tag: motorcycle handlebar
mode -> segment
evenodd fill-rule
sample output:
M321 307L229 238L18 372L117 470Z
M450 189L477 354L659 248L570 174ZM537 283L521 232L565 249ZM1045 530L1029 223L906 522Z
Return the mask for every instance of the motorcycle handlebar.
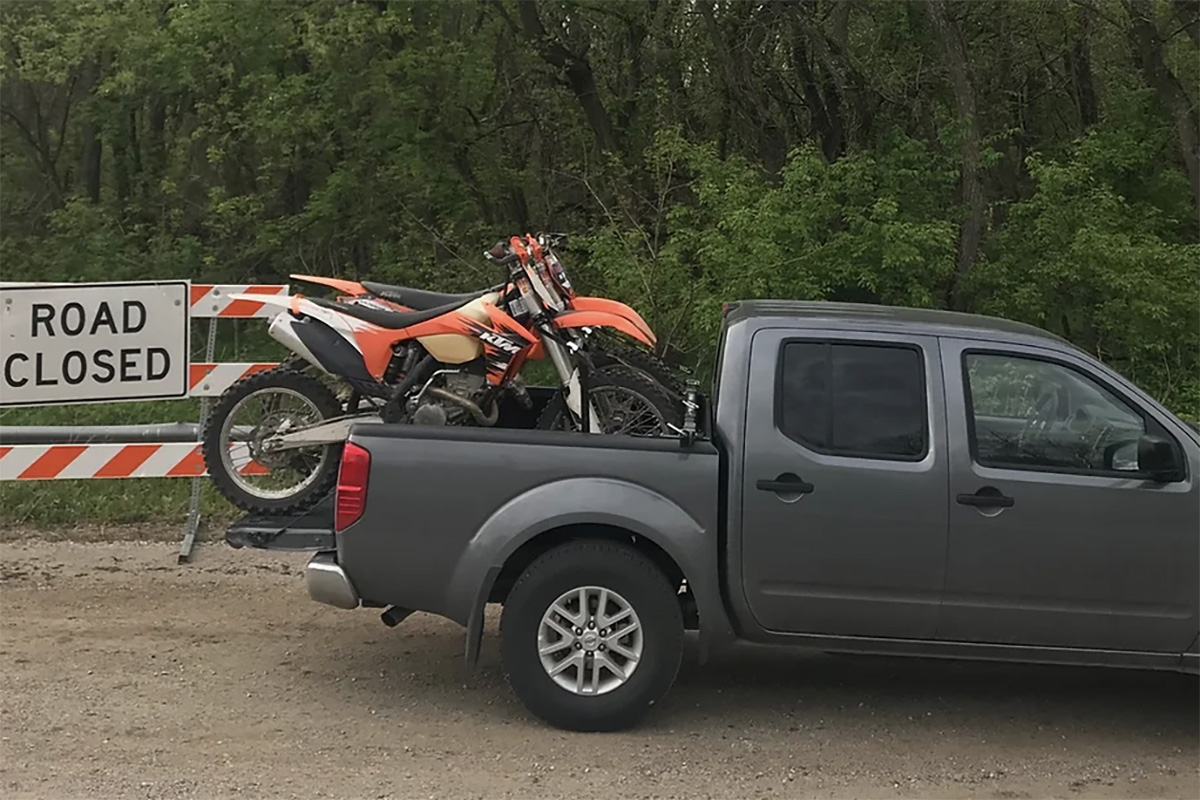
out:
M492 249L483 253L490 263L500 266L506 266L517 260L518 256L515 252L511 252L506 242L500 241Z

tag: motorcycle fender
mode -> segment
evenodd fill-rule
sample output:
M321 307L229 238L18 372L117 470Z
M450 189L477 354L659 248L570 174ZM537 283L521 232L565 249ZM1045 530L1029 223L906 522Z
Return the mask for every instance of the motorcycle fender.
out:
M627 318L618 314L601 311L577 311L560 312L553 320L554 327L565 329L587 327L604 327L613 328L643 343L648 347L653 347L654 339Z
M288 318L287 332L296 337L307 351L315 357L315 363L325 372L349 381L367 384L376 382L376 377L371 374L363 353L356 346L335 330L320 320L310 317L300 319ZM278 340L287 343L272 331L268 331ZM284 333L281 325L278 333Z
M278 297L230 294L231 299L249 299L280 307L290 313L277 315L268 331L281 343L330 374L349 379L377 382L381 380L392 355L392 345L396 339L395 333L311 302L301 295ZM291 345L297 338L308 353L300 352ZM281 316L293 322L285 326Z
M626 319L634 325L650 340L651 346L656 343L657 338L643 318L631 307L621 302L605 298L595 297L574 297L571 302L572 309L578 311L596 311L616 314Z
M297 274L290 274L290 278L296 281L329 287L344 294L356 297L370 294L359 282L326 277Z
M302 295L265 295L246 293L231 293L226 296L231 300L238 301L248 301L267 306L272 306L278 308L282 311L291 309L295 298L302 298Z

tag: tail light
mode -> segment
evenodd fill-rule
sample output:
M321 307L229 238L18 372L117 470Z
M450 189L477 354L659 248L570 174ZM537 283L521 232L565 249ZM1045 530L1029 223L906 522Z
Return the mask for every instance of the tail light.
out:
M360 519L364 511L367 491L370 460L370 453L364 448L352 442L347 442L344 447L340 466L335 498L335 530L341 532Z

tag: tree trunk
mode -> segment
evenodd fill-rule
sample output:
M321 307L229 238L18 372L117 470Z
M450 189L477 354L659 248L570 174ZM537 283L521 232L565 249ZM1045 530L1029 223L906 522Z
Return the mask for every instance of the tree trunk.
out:
M84 141L81 168L86 195L91 203L98 203L100 199L101 182L102 144L99 138L99 128L94 122L85 126L83 137Z
M130 166L129 161L130 157L127 132L118 132L114 138L111 145L116 197L120 208L124 209L130 198Z
M928 0L925 6L944 55L952 86L957 114L964 126L964 131L961 149L961 194L966 216L961 228L955 269L948 288L948 301L951 308L963 309L962 287L976 260L982 238L986 205L981 160L981 132L977 109L976 93L969 74L965 44L958 28L947 15L944 0Z
M145 196L150 197L157 193L166 169L166 151L165 134L166 108L164 100L156 95L150 102L148 125L145 140L145 157L143 166L146 173L143 177L142 186Z
M1174 122L1185 168L1189 179L1194 202L1200 210L1200 129L1194 104L1176 75L1170 70L1165 61L1162 37L1153 18L1153 9L1148 0L1125 0L1130 20L1128 35L1146 81L1169 112Z
M1173 0L1175 16L1198 49L1200 47L1200 0Z
M804 104L808 108L825 160L832 162L844 155L846 147L845 127L841 111L841 96L835 85L828 84L823 93L818 86L816 76L810 65L806 46L804 42L805 34L797 28L793 32L792 62L794 70L803 87Z
M778 181L787 156L787 144L780 126L767 107L769 98L761 91L760 82L752 73L750 58L741 56L741 52L756 53L761 47L765 32L774 19L779 7L769 3L755 10L749 3L736 7L738 12L751 14L734 31L739 32L746 27L750 32L738 45L739 53L736 57L729 46L730 34L722 30L716 19L712 2L705 2L698 7L712 43L729 110L736 110L748 125L744 126L745 140L752 142L759 159L769 180Z
M1081 4L1081 30L1066 55L1066 62L1071 74L1071 80L1077 105L1081 127L1086 130L1099 122L1099 110L1092 72L1090 50L1090 37L1097 14L1095 6L1090 3Z
M581 107L602 151L618 152L617 138L607 112L601 100L593 72L586 56L570 52L560 42L548 35L542 23L534 0L524 0L518 3L519 15L526 34L532 41L542 59L562 72L568 85Z
M825 25L813 12L812 3L791 3L784 7L798 27L807 44L806 51L812 56L814 77L824 72L823 86L821 90L826 111L837 116L836 123L841 129L842 144L838 152L839 157L855 142L862 143L868 141L873 124L874 112L870 96L870 81L857 70L848 56L849 17L856 4L848 0L834 5L829 23Z
M101 170L103 147L101 142L99 125L94 118L88 118L82 128L82 140L80 169L84 191L90 202L98 203L100 199L101 181ZM85 98L92 94L100 78L100 65L94 58L86 58L81 66L80 92Z

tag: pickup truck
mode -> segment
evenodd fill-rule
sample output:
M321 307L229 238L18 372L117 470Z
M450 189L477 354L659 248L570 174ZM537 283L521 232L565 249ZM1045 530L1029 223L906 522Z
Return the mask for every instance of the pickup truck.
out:
M1066 341L1033 327L992 318L934 311L823 303L751 301L726 306L712 391L700 404L696 437L646 438L539 431L388 425L358 425L346 447L333 503L297 519L245 518L226 532L230 545L316 551L305 572L311 598L341 608L376 607L390 626L417 610L441 615L465 626L467 663L478 659L486 604L501 603L501 656L509 684L530 711L557 727L606 731L631 725L668 691L679 667L686 628L698 631L700 657L735 640L856 653L1102 665L1192 672L1200 668L1200 435L1136 386Z

